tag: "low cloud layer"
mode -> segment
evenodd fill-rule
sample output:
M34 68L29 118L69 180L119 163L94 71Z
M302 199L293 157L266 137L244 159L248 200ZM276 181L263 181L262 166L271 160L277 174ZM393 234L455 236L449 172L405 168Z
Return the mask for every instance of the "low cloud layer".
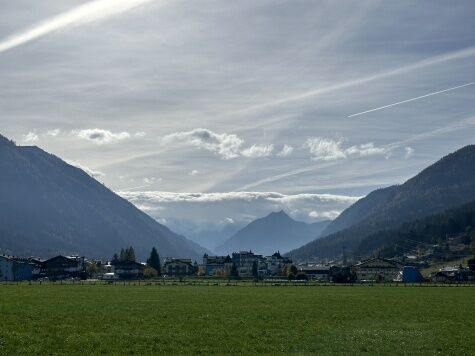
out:
M335 218L340 212L358 200L361 197L326 194L282 194L274 192L233 192L211 193L184 193L153 191L123 191L117 193L130 201L138 207L169 227L192 238L198 235L201 231L210 230L224 230L230 225L241 227L257 218L263 217L274 211L283 210L297 220L309 222ZM212 244L218 242L206 241L205 239L198 241L206 246L212 248Z

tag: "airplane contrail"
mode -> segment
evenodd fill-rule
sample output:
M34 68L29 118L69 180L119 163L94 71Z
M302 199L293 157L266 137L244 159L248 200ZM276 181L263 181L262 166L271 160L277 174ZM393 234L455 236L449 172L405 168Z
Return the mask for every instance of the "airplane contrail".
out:
M79 6L55 16L35 25L30 28L10 36L0 42L0 53L9 50L55 31L71 26L84 24L90 22L101 20L124 12L154 0L96 0Z
M475 56L475 46L471 46L463 49L424 59L417 62L370 75L342 82L319 88L298 94L281 98L275 100L254 105L232 112L232 114L246 113L250 111L259 110L301 100L309 99L322 94L326 94L337 91L368 83L373 81L395 76L416 70L443 63L454 60Z
M347 116L348 118L362 115L368 113L380 110L398 105L405 103L414 101L442 93L450 91L469 86L475 84L475 80L474 82L472 82L457 86L442 90L430 93L420 96L414 98L408 99L387 105L375 108Z

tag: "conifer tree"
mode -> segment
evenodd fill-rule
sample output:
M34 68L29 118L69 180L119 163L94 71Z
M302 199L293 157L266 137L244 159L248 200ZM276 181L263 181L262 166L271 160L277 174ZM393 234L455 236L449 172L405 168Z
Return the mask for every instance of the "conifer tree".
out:
M158 275L161 275L161 268L159 255L156 248L154 247L153 246L149 259L147 259L147 265L153 268L157 271Z

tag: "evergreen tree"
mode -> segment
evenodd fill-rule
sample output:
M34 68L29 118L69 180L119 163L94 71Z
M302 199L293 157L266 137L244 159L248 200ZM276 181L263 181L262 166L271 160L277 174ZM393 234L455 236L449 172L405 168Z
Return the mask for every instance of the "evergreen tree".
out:
M155 247L153 247L150 256L148 260L147 258L147 265L155 269L160 276L161 272L161 268L159 255Z
M118 257L117 253L114 253L113 257L111 261L112 264L113 262L113 264L118 262L119 261L119 257Z
M126 253L124 249L122 248L120 252L119 259L119 261L123 262L126 261Z
M234 277L238 277L239 276L237 268L235 264L236 263L233 263L231 269L230 276Z
M129 258L126 260L133 262L137 261L136 260L135 254L134 250L132 246L130 246L128 250L127 257Z
M254 261L252 267L252 274L254 278L257 278L258 276L258 265L257 261Z

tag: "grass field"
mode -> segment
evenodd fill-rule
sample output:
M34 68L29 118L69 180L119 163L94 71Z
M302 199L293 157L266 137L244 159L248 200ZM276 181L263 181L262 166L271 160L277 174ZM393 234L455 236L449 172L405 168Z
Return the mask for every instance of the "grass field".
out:
M9 355L54 354L199 354L258 354L362 354L366 353L396 355L410 354L473 355L475 351L475 287L386 287L382 286L282 287L199 286L47 285L11 285L0 285L0 353Z

